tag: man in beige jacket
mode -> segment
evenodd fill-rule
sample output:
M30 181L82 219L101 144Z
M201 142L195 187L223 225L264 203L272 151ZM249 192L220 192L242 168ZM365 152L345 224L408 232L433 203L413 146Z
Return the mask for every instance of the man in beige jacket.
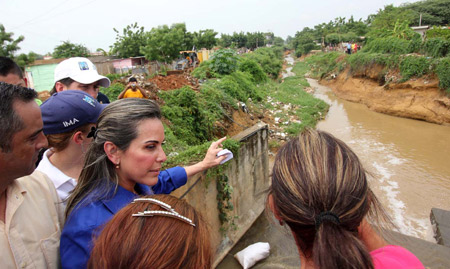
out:
M37 171L33 173L40 148L47 147L47 141L43 133L43 126L40 109L34 100L37 94L34 90L0 82L0 268L59 268L59 242L63 221L63 211L62 204L53 185L45 175Z

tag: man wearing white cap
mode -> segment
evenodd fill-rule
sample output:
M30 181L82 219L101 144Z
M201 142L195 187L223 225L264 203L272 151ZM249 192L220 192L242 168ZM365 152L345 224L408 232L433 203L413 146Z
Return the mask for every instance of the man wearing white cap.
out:
M96 67L89 59L81 57L74 57L62 61L56 68L54 74L55 85L54 86L50 93L52 95L57 92L60 92L66 90L81 90L91 95L92 97L97 98L99 87L101 86L106 88L110 86L110 80L106 77L98 74Z

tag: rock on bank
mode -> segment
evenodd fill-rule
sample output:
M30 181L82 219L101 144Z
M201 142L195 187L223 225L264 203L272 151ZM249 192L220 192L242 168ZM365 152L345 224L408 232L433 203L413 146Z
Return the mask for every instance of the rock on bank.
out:
M378 71L366 74L356 74L352 75L346 70L333 79L322 79L320 83L330 87L338 97L346 100L365 104L372 110L378 112L396 116L422 120L432 123L450 125L450 99L438 86L438 80L422 78L410 80L402 83L391 83L386 85L380 86L378 81L379 77Z

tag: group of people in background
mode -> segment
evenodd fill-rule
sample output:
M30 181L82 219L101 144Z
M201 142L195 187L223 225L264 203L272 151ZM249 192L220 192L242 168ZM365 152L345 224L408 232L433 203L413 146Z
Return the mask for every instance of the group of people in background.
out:
M361 45L355 42L340 42L342 43L334 44L329 44L321 49L325 52L335 51L344 52L348 54L356 53L358 51L362 49Z
M174 190L184 185L193 175L219 165L226 156L217 157L225 137L212 142L203 160L190 166L161 169L166 156L162 146L165 140L161 111L157 103L149 99L133 78L116 101L109 104L97 102L99 87L109 87L111 80L98 74L95 67L88 59L77 57L62 61L55 69L55 81L51 97L39 106L36 91L28 88L20 68L8 58L0 58L0 160L0 244L1 268L168 268L211 268L215 251L211 247L208 225L199 212L184 201L169 195ZM421 262L410 252L402 247L389 245L372 225L379 227L388 218L369 186L366 172L358 158L346 144L324 131L308 129L288 142L278 151L272 172L272 184L267 200L267 206L282 225L289 225L298 248L302 268L423 268ZM38 161L41 150L43 159Z
M358 43L350 42L348 43L343 43L344 49L344 51L348 54L356 53L357 51L361 49L361 47Z

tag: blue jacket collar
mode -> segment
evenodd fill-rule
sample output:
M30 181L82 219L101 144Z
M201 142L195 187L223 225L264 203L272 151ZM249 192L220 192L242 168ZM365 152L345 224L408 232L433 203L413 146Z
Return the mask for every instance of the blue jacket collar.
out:
M143 195L149 195L153 194L153 192L150 187L142 184L136 183L135 189L138 194L134 194L134 193L127 190L119 185L116 194L110 199L106 199L102 200L102 202L108 209L112 214L115 214L121 209L130 203L137 197Z

